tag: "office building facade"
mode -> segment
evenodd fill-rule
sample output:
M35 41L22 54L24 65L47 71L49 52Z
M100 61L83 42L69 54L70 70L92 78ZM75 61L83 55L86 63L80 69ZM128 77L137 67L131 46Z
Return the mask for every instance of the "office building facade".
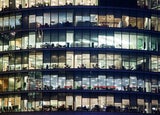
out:
M0 112L4 114L8 114L12 113L16 114L39 112L72 112L75 114L80 112L87 113L88 112L106 114L111 112L113 114L130 113L145 114L157 114L160 110L160 34L160 21L159 0L1 0L0 3L0 86Z

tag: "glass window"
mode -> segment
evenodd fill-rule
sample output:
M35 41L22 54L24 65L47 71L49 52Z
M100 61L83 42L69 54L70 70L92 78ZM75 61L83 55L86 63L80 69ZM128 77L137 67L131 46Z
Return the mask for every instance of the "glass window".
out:
M144 50L149 50L149 36L148 35L144 35Z
M90 60L90 67L93 68L99 68L98 61L98 55L93 53L91 53Z
M51 0L51 6L58 6L58 0Z
M149 30L150 28L150 19L147 17L145 17L144 20L144 29ZM137 22L141 22L142 21L138 18L137 17ZM137 27L140 28L141 28L141 26L137 24Z
M70 26L72 26L73 22L73 11L71 10L72 11L67 11L67 15L66 19L67 17L66 21L70 23Z
M43 75L43 89L46 90L51 90L51 86L49 85L51 84L50 81L51 83L50 75Z
M58 75L51 75L51 86L53 89L57 89L58 87Z
M78 54L75 54L75 67L81 68L82 62L82 55L80 53L76 53Z
M0 40L0 51L3 51L3 40ZM9 50L9 49L8 48L8 50Z
M16 54L15 59L15 70L21 70L21 55L20 54Z
M90 4L91 5L98 5L98 0L88 0L88 1Z
M130 57L130 70L136 70L137 65L136 56L137 55L133 56L135 55L131 56Z
M66 65L67 63L66 67L67 65L66 69L67 67L70 68L71 66L71 68L75 67L74 64L74 59L73 61L74 55L74 53L72 52L66 52Z
M107 17L107 26L110 27L114 27L114 15L110 14L108 14Z
M82 47L89 47L90 45L90 35L89 31L84 31L82 35Z
M9 28L9 18L10 17L6 16L4 18L5 21L3 22L4 24L3 23L4 29L4 30L8 30Z
M129 33L122 33L122 48L127 49L129 49Z
M72 110L73 108L73 96L70 94L69 93L66 97L66 107L67 109Z
M90 85L90 79L85 77L82 77L82 87L85 89L89 89Z
M15 55L12 55L9 60L9 70L15 70Z
M145 90L146 92L151 92L151 80L149 78L147 79L147 78L145 79ZM148 77L148 76L147 76Z
M115 68L114 59L114 55L112 54L108 54L106 55L107 63L107 69L117 69Z
M107 43L107 47L110 48L115 48L114 43L114 34L111 32L107 32L107 37L106 35L107 39L106 37L107 41L106 40Z
M122 36L120 32L115 32L114 38L115 36L114 40L115 38L115 43L114 41L115 45L115 48L122 48Z
M98 79L96 80L98 80L98 84L99 88L103 88L101 89L105 88L106 84L106 76L104 75L98 75Z
M4 0L2 4L3 4L3 8L8 8L9 6L9 0Z
M89 10L85 9L85 12L84 10L82 15L83 15L82 19L84 23L85 21L85 25L83 26L90 26L89 23L90 25L89 21L90 23L90 15Z
M16 0L16 8L22 8L22 2L21 4L22 0Z
M7 55L3 55L3 71L8 71L9 69L9 56Z
M43 0L36 0L36 5L37 7L41 7L43 4Z
M79 89L83 88L82 85L82 80L81 73L80 73L76 75L75 76L75 89Z
M157 38L156 36L152 36L151 41L151 50L153 51L157 51L158 48L156 47L158 46L157 43L158 43Z
M114 27L122 28L120 27L122 27L122 24L121 17L122 19L121 12L115 12L114 19Z
M128 89L129 83L129 78L124 76L122 78L122 89L125 91L130 90Z
M43 2L44 6L50 6L50 1L52 0L44 0Z
M96 89L96 88L98 85L98 79L95 75L95 78L91 78L91 82L90 80L91 84L90 82L91 89Z
M82 31L80 29L79 31L75 31L75 40L74 38L75 43L75 47L81 47L81 45L82 41L81 43L82 37Z
M36 69L41 69L42 68L43 58L42 53L37 52L36 55L36 63L35 61L36 65ZM45 57L44 56L44 58L45 58ZM48 58L47 57L47 59L48 59ZM50 59L50 58L49 57L49 59ZM45 62L44 61L44 63L45 63Z
M36 16L34 15L29 15L29 28L35 28L35 20Z
M114 55L114 59L115 69L122 69L122 60L121 55Z
M35 32L29 32L29 46L30 48L34 48L35 46L35 41L36 43L35 38Z
M66 82L65 83L66 79L65 77L59 77L58 80L58 88L65 88Z
M21 49L22 39L18 37L20 37L21 36L16 36L17 38L15 40L16 50L17 50Z
M36 0L30 0L29 3L29 7L35 7L36 6L35 1Z
M67 3L65 1L67 0L59 0L59 6L64 5Z
M67 19L65 18L67 18L66 13L67 12L61 11L63 12L59 12L59 22L60 24L64 24L65 23Z
M130 102L130 101L126 95L125 99L122 99L122 106L123 108L127 108L129 106Z
M14 77L9 77L9 84L8 91L14 91L15 85L15 81Z
M91 11L90 16L90 20L92 24L92 26L97 26L98 24L98 16L96 12L97 11Z
M1 55L0 58L0 71L3 71L3 59L2 61L3 57Z
M27 8L28 6L28 0L22 0L22 8Z
M45 12L43 15L45 16L43 16L44 20L44 23L45 27L49 27L50 25L50 13L49 12Z
M50 42L50 31L46 30L48 31L44 30L44 34L43 32L44 36L44 41L43 41L46 45L46 42L49 46Z
M157 27L158 21L156 16L152 16L151 19L151 30L157 31Z
M15 90L18 91L22 90L22 86L23 82L22 80L23 80L21 76L17 76L19 77L15 77Z
M130 48L131 49L136 49L136 34L135 33L131 33L130 36L130 42L129 40L130 44L129 42Z
M114 80L113 76L107 76L106 83L107 81L106 86L110 86L110 87L114 86Z
M131 28L136 27L137 27L136 18L137 17L131 17L130 16L129 21Z
M144 48L145 44L144 39L142 34L138 34L137 37L137 47L139 50L143 50L145 47Z
M59 44L58 45L62 46L60 47L65 47L66 43L66 31L62 30L61 30L59 32Z
M96 30L95 31L91 31L90 35L91 37L91 44L92 42L91 47L96 47L94 48L98 47L98 34Z
M122 58L122 67L123 65L122 69L129 69L130 68L129 61L130 63L130 59L128 55L123 55Z
M74 0L66 0L66 5L74 5Z
M3 77L5 78L1 78L0 81L0 86L1 90L0 91L8 91L8 86L9 84L8 77Z
M46 37L42 35L44 35L42 30L40 29L38 29L35 34L36 34L35 38L36 36L36 48L44 48L48 47L48 44L43 44L43 38Z
M22 16L20 15L16 15L16 21L15 19L16 25L16 29L20 29L22 21Z
M99 14L98 20L99 24L97 25L101 26L105 26L108 27L107 23L107 19L106 14L102 13L104 14Z
M35 69L36 65L35 67L35 53L30 53L29 56L29 69Z
M89 108L90 107L90 103L88 102L90 102L90 98L84 97L82 99L82 105L85 106L87 107L85 108Z
M83 5L83 0L75 0L75 5Z
M160 72L160 56L159 55L157 61L158 59L157 65L158 63L157 67L158 65L158 72Z
M138 78L137 82L137 86L140 92L142 91L143 88L144 90L144 81L142 77Z
M73 79L73 75L71 74L67 74L66 79L66 84L65 88L70 89L74 88L73 87L73 81L74 83Z
M37 17L36 15L36 27L41 27L43 24L43 16L40 14L39 13Z
M140 106L144 106L144 99L138 98L137 101L138 106L140 107ZM142 109L143 108L141 108L141 109Z
M77 95L76 97L75 95L75 107L77 110L77 108L82 106L82 96Z
M74 32L72 31L66 31L66 39L67 45L66 43L67 46L65 47L73 47L73 45L74 39L73 41L74 37Z
M109 68L106 66L106 55L104 54L98 54L98 64L100 68L107 68L105 67Z
M75 14L75 25L78 26L83 26L82 13L79 11L78 10Z
M15 16L10 16L10 29L15 29Z
M132 91L137 91L137 78L134 76L130 76L130 87Z
M53 47L56 47L58 43L58 31L56 30L52 30L51 33L51 43Z
M122 27L128 27L129 25L129 16L122 16Z
M0 17L0 31L4 30L3 29L3 19L4 18Z
M15 40L13 39L9 41L9 46L8 50L15 50L16 46L15 48Z
M58 57L59 59L58 58L59 63L59 67L61 68L65 68L64 67L66 63L65 60L66 62L66 53L64 52L60 52Z
M28 43L28 36L25 32L24 35L22 37L22 49L30 48L27 46L29 46Z
M157 56L153 55L151 57L151 71L157 72L157 64L158 64L157 60Z
M160 16L158 16L158 26L157 24L158 28L158 31L160 31Z
M56 52L52 52L51 57L51 64L52 68L57 68L58 66L58 54Z
M82 65L83 63L85 68L89 68L90 66L90 54L82 54Z
M22 69L28 69L28 53L22 53L22 58L23 56L22 61Z
M98 43L99 41L98 46L101 48L105 48L106 46L107 40L106 33L104 31L100 31L98 37Z
M144 18L138 17L137 18L137 25L138 29L144 29ZM149 23L148 25L148 19L146 19L146 23L145 21L146 25L145 29L149 29L148 28Z
M52 10L51 15L51 26L57 26L58 22L59 24L58 19L58 12L57 11L53 12Z
M105 105L109 106L110 105L114 105L114 96L112 95L107 95L106 102L108 103Z
M121 77L117 76L115 78L115 88L118 90L122 90L122 81Z
M3 40L4 40L3 43L3 50L6 51L8 50L9 46L9 35L7 34L2 34Z

